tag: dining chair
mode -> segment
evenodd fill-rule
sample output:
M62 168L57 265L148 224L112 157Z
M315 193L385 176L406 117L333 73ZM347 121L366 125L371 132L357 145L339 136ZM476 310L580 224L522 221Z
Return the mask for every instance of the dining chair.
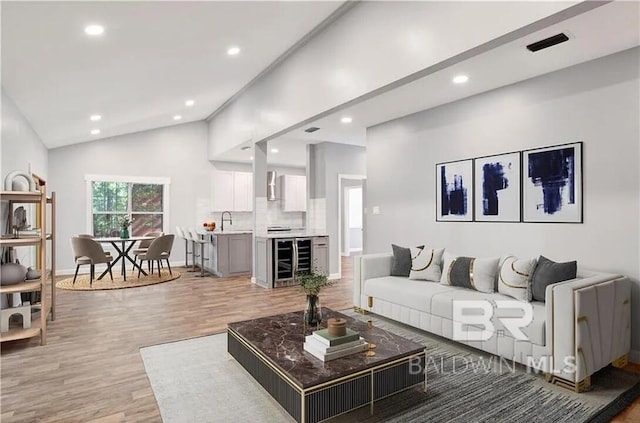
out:
M80 238L96 239L95 238L95 236L90 234L77 234L76 236ZM109 251L104 251L105 254L110 256L111 254L111 252Z
M133 250L134 256L134 261L137 261L138 256L141 254L145 253L148 249L152 241L156 238L165 234L162 232L151 232L144 235L146 236L153 237L153 239L147 239L139 241L137 248Z
M71 239L72 248L76 265L76 269L73 281L73 284L75 284L80 265L90 265L90 286L95 278L95 265L98 264L105 263L109 266L109 263L113 260L112 256L106 254L99 243L90 238L76 236ZM112 267L108 267L111 280L113 281L113 279L111 268Z
M196 260L199 256L200 260L200 274L195 277L205 277L204 264L205 260L209 260L205 256L205 246L208 242L200 237L200 235L192 228L188 230L191 240L193 243L193 271L195 271L196 264ZM199 245L200 254L196 254L196 245Z
M150 264L150 274L153 275L154 271L154 260L157 264L159 278L161 275L161 261L165 259L171 276L172 272L169 260L175 236L174 234L166 234L168 235L163 235L156 238L151 242L147 251L139 255L141 262L141 266L143 261L148 261ZM138 278L140 277L141 269L139 266L138 271Z

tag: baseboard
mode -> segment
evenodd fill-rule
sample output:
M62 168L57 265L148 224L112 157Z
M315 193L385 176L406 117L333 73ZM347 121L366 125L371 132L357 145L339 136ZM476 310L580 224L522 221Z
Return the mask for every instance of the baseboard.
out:
M341 279L341 277L340 273L332 273L334 274L330 274L328 278L330 280L337 280Z
M56 269L56 276L73 276L75 273L75 268L70 269ZM89 274L90 269L88 265L82 265L79 270L78 275ZM184 267L184 261L176 262L170 261L172 268ZM96 265L96 272L102 272L106 269L106 265L100 264L102 265ZM118 262L113 270L114 272L122 267ZM131 269L131 263L127 263L127 270L130 271Z
M630 350L629 354L628 355L628 361L633 363L636 364L640 364L640 350Z

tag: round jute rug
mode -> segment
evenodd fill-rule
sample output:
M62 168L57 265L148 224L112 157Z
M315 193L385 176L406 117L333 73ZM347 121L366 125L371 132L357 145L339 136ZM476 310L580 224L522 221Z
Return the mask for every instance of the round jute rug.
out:
M84 275L78 275L75 284L73 284L73 276L60 280L56 283L56 287L61 289L85 291L98 290L123 289L150 285L162 283L174 280L182 275L173 269L171 276L166 268L161 271L162 277L158 276L157 272L153 275L137 277L137 272L134 273L128 272L126 282L120 275L116 276L114 270L114 279L112 282L108 274L101 280L94 280L91 287L89 281L90 279L88 274ZM96 278L100 275L97 273Z

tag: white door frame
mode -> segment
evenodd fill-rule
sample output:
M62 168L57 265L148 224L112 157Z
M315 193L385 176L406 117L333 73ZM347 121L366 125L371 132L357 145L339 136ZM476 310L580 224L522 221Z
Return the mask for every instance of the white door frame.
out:
M366 175L342 174L338 174L337 188L338 196L338 245L338 263L339 277L342 278L342 233L343 200L342 181L346 179L351 180L358 180L362 181L366 180ZM363 213L364 211L364 185L363 188ZM363 230L364 228L364 215L363 217ZM364 233L363 235L363 243L364 241Z

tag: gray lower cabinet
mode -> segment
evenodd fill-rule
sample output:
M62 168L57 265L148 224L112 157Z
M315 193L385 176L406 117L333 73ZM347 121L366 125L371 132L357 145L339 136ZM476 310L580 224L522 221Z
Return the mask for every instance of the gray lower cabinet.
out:
M272 288L273 284L272 239L270 238L256 238L256 272L255 276L257 285L266 288Z
M252 269L252 243L253 237L251 233L245 234L217 234L211 237L211 248L209 250L208 270L218 276L228 276L251 273Z
M314 237L312 240L312 258L315 265L318 273L329 275L329 242L328 237Z

